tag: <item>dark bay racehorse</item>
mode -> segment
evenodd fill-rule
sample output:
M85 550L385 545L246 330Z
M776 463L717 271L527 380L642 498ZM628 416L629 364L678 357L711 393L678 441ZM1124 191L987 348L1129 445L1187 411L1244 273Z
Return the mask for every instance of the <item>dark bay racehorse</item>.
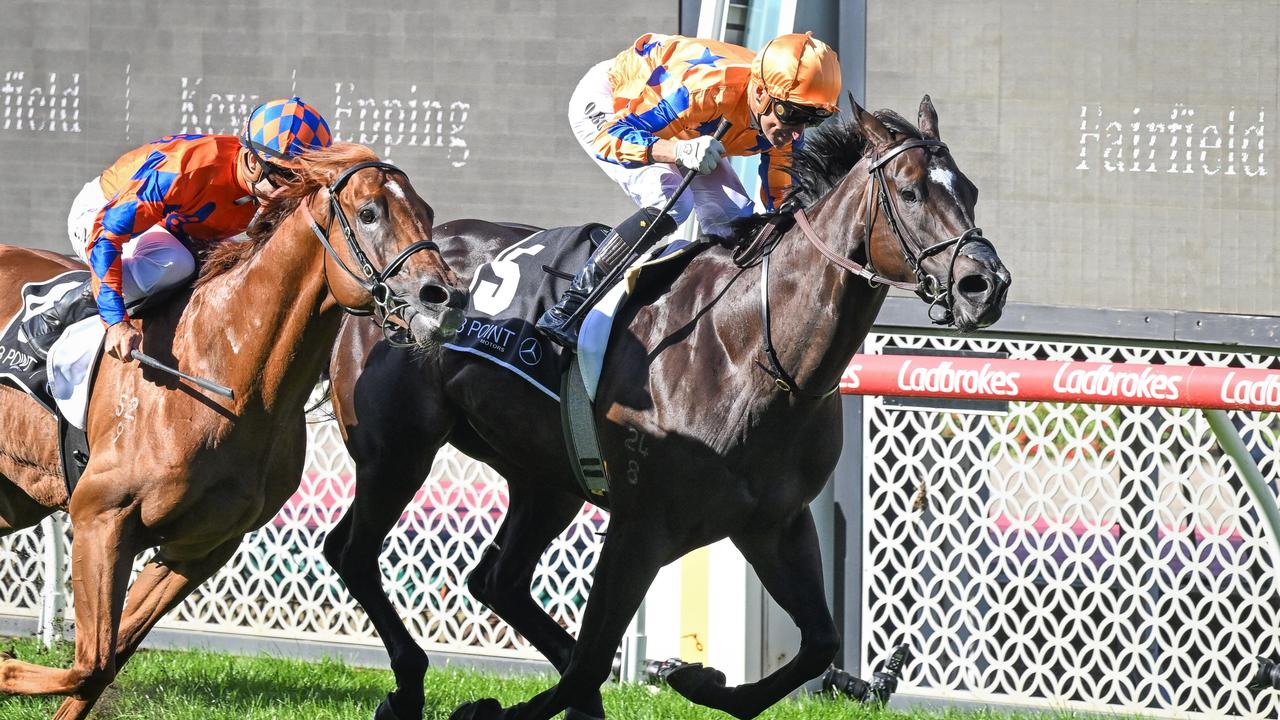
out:
M344 309L376 309L409 322L422 342L451 335L461 317L458 281L430 242L432 212L403 175L360 145L340 144L302 157L298 179L258 215L247 242L223 244L212 252L194 291L143 319L144 351L187 373L217 380L234 390L235 400L211 397L138 365L104 357L86 420L92 458L70 499L60 475L54 418L22 392L0 386L0 537L30 526L57 509L67 509L75 532L72 557L76 636L75 663L68 669L38 666L0 655L0 695L69 695L54 716L59 719L83 718L153 625L231 557L245 534L265 524L298 488L305 459L304 405L330 355ZM82 265L52 253L0 246L0 318L17 311L21 285ZM134 556L151 547L160 549L126 593Z
M508 370L463 353L438 350L416 356L378 343L376 333L355 322L344 325L332 364L334 404L358 470L354 504L326 540L326 556L364 607L388 648L398 687L377 710L376 718L421 718L426 656L413 640L381 589L377 560L383 539L428 473L436 451L446 442L493 467L509 481L510 504L503 525L469 578L469 589L542 652L562 674L559 684L523 704L503 710L493 699L462 706L453 717L543 720L571 707L568 718L603 718L599 693L626 627L659 569L695 548L729 537L749 561L765 587L802 630L801 648L788 664L757 682L729 688L717 670L687 665L667 678L687 698L744 719L753 717L828 667L838 649L839 636L824 597L819 548L809 504L831 474L841 450L841 406L832 390L875 319L890 280L906 283L931 303L931 312L965 332L990 324L1000 315L1011 277L972 221L977 192L938 138L937 115L927 96L919 106L919 129L892 112L868 113L855 105L852 119L811 132L796 160L797 194L810 229L800 223L739 267L722 247L712 247L694 258L662 297L628 306L618 319L595 405L603 456L614 467L638 464L638 482L615 477L607 502L612 513L577 642L530 598L531 577L544 547L573 520L585 497L571 475L557 404ZM466 276L501 249L528 234L481 221L457 221L437 227L436 237L449 264ZM762 319L762 294L767 296L769 324Z

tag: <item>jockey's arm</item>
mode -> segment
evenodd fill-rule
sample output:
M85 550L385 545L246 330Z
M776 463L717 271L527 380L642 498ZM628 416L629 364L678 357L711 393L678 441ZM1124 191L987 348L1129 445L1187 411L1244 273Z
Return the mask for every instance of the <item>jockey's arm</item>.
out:
M109 326L128 319L123 292L123 246L138 235L161 222L164 216L162 201L146 201L130 188L118 194L99 212L98 223L102 229L86 248L91 272L93 290L102 321Z
M678 113L670 116L659 112L652 105L651 98L637 98L628 100L625 107L608 120L596 137L594 145L596 158L627 167L640 167L656 163L677 163L676 147L679 141L658 136L674 122L679 127L708 127L704 135L711 135L723 112L709 94L693 93L687 106Z
M658 163L674 163L677 161L676 152L676 141L659 138L650 146L650 156L653 162Z

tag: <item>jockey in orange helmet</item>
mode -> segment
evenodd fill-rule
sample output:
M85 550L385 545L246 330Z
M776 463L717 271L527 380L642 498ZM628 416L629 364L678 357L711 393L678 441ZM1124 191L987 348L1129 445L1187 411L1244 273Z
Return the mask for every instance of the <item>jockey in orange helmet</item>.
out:
M106 343L109 353L126 362L141 343L141 332L130 320L126 307L156 292L185 283L196 269L192 249L200 249L244 232L255 214L258 200L268 198L296 167L295 157L304 151L328 147L332 141L328 124L315 109L296 97L265 102L249 115L239 136L211 135L173 135L128 152L81 189L68 216L68 232L74 250L91 268L91 285L73 293L35 320L44 326L27 332L37 347L46 352L66 324L92 314L93 306L108 327Z
M650 222L660 224L649 237L653 242L670 233L694 211L705 234L725 234L731 221L752 212L752 202L724 156L760 155L761 202L767 211L776 211L791 182L788 171L793 147L802 141L804 128L821 122L836 112L842 77L836 52L810 33L781 35L768 43L760 53L719 41L670 35L646 34L618 56L593 66L579 84L570 101L569 120L577 140L607 175L619 184L642 209L615 228L595 252L558 303L540 317L537 326L549 338L568 349L576 347L578 327L568 321L589 298L594 301L596 285L625 257ZM662 208L680 184L685 168L699 173L668 215L659 217ZM711 137L722 119L732 124L722 141Z

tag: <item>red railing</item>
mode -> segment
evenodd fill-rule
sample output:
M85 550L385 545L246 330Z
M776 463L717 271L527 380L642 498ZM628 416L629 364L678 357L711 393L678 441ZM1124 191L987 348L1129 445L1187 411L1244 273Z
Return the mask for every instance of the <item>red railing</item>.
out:
M839 385L844 394L995 400L1066 402L1280 412L1280 371L1216 367L997 359L947 356L855 355Z

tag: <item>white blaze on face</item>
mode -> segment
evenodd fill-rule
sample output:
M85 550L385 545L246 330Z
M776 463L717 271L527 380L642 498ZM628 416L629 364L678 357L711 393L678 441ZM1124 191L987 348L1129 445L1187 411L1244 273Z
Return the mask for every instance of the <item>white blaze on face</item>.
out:
M960 209L966 220L972 225L973 223L972 218L968 218L968 212L959 198L956 188L956 176L950 169L936 165L930 167L929 176L934 183L944 187Z
M397 198L407 203L407 197L402 187L394 180L388 180L385 184L386 188ZM420 237L427 238L427 230L422 225L418 218L415 215L413 218L415 227Z

